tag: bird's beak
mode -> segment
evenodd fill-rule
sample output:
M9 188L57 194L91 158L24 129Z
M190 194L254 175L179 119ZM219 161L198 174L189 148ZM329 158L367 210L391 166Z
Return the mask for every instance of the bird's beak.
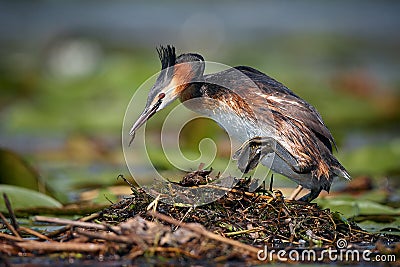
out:
M158 96L158 99L156 103L151 105L151 106L146 107L137 120L133 125L131 129L130 128L130 133L129 133L132 137L129 143L129 145L130 145L135 137L135 133L137 129L138 129L148 120L156 113L162 103L165 93L164 95L163 93Z

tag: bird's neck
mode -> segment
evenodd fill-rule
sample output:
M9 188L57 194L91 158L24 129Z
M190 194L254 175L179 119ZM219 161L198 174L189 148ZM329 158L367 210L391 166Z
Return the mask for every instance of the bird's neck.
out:
M202 97L203 95L201 91L201 88L203 84L202 82L191 82L193 83L189 83L187 87L181 92L180 97L179 97L181 102L183 103L188 100L195 98Z

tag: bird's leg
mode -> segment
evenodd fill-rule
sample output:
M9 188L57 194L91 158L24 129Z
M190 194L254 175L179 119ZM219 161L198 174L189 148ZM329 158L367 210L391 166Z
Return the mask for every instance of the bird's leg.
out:
M271 137L255 137L245 142L233 156L233 159L238 159L238 166L241 171L245 173L255 168L262 158L264 156L271 153L276 153L281 159L287 163L294 172L299 173L305 173L311 171L311 166L307 167L303 167L292 154L277 141Z
M321 188L319 189L311 189L310 193L306 195L299 199L299 201L310 202L319 196L319 195L322 190Z
M246 173L255 168L259 162L261 158L261 153L260 145L255 142L254 138L247 141L234 153L233 158L233 159L238 161L238 168L244 173Z
M276 153L281 159L287 163L287 164L294 172L299 173L306 173L310 171L312 167L310 166L305 166L301 165L297 159L284 147L279 142L274 139L270 137L264 137L261 141L263 145L263 149L261 153L265 152L265 154L268 154L272 152Z

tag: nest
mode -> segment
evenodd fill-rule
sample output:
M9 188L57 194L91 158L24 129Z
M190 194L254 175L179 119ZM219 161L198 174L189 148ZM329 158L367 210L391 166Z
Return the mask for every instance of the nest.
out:
M1 255L16 256L62 255L67 258L76 257L95 260L115 260L132 262L149 261L169 263L181 263L207 260L212 262L243 261L253 264L259 262L259 253L264 247L301 250L305 248L321 249L330 247L335 248L337 240L346 240L347 244L375 244L380 237L364 231L354 223L343 218L340 214L321 209L315 204L286 200L279 191L262 190L255 192L248 192L249 180L243 179L232 189L220 188L227 193L217 201L197 207L192 206L170 205L148 195L143 189L133 188L133 194L101 211L76 221L50 217L36 216L35 221L65 226L51 233L39 233L34 230L20 227L12 220L11 224L1 215L11 234L0 233ZM188 186L199 185L207 183L210 171L198 170L185 176L181 184ZM35 239L21 238L21 233L27 233ZM278 260L274 254L269 260ZM10 218L14 217L10 209Z

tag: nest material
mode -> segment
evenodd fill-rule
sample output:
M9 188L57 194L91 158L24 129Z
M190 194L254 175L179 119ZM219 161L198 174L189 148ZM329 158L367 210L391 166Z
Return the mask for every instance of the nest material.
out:
M269 192L265 191L247 192L249 180L241 180L233 189L220 188L227 193L217 201L198 207L189 207L166 204L159 199L151 197L142 189L134 188L132 195L98 213L89 216L76 221L36 216L34 220L66 226L56 231L49 233L39 233L31 229L19 227L14 219L12 224L6 223L6 227L14 234L0 233L0 251L2 255L16 256L22 253L26 256L60 254L79 255L94 259L127 260L150 259L172 259L176 262L210 259L214 262L231 260L257 263L257 252L265 246L275 248L295 249L335 247L337 239L344 239L349 243L375 243L379 236L364 231L355 224L344 219L337 213L332 213L328 209L322 210L315 204L285 200L279 191ZM210 171L198 170L187 175L181 183L191 187L194 182L197 186L207 183ZM21 238L21 233L27 233L36 240ZM7 221L3 215L3 222Z

